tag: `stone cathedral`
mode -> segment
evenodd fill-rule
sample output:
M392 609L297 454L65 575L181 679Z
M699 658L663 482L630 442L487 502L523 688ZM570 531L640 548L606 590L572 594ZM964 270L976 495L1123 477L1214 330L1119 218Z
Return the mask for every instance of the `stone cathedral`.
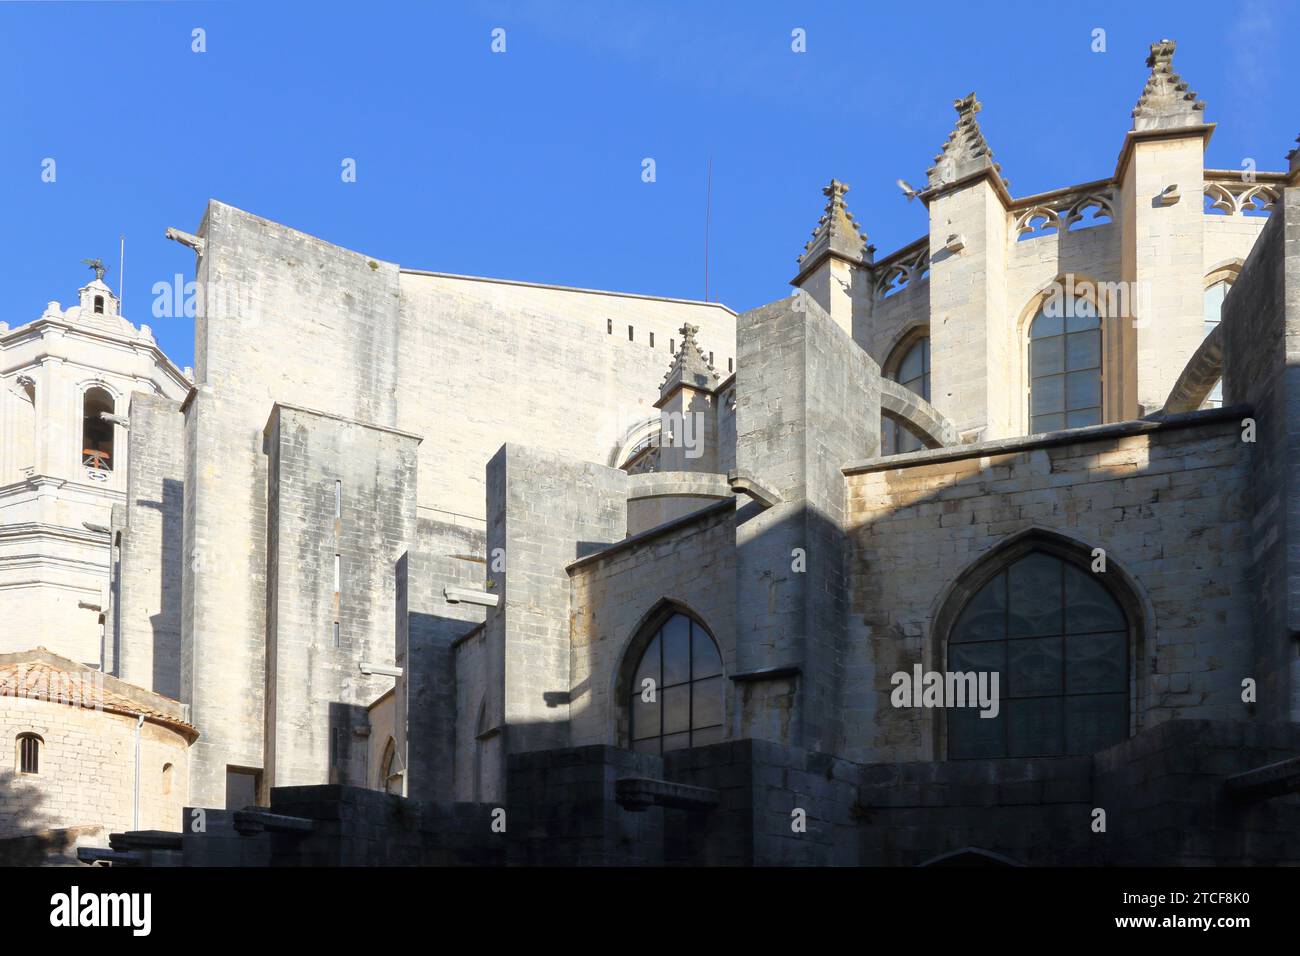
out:
M1300 384L1289 363L1300 350L1300 151L1273 170L1205 168L1213 127L1164 40L1151 46L1146 79L1111 168L1092 181L1016 197L980 128L975 94L956 100L955 125L914 196L929 222L913 243L878 257L835 179L785 298L739 315L724 305L446 274L376 260L212 200L194 232L167 231L195 252L195 369L177 370L98 277L73 306L0 333L0 737L0 854L125 865L411 864L934 865L1274 864L1300 862L1300 521Z

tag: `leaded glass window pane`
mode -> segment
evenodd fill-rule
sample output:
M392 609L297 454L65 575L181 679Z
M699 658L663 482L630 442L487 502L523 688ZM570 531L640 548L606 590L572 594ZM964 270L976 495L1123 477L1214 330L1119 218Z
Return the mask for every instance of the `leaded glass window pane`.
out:
M1007 645L1007 664L1006 677L1001 680L1001 694L1006 697L1034 697L1060 694L1062 689L1062 638L1058 636L1009 641Z
M663 674L662 685L667 686L688 682L690 678L690 621L682 615L674 615L663 627L661 634L663 642Z
M1006 636L1006 576L1004 572L984 586L967 604L959 616L950 639L953 643L968 641L982 641Z
M960 611L949 637L946 667L951 672L998 674L1000 709L999 718L981 718L977 706L949 710L948 755L954 759L1091 753L1125 739L1128 732L1129 628L1125 614L1099 576L1046 552L1034 551L1020 558L980 588Z
M716 648L712 641L699 625L693 624L692 647L692 678L696 681L722 673L722 664Z
M663 723L663 734L671 734L690 730L690 688L687 684L673 687L665 687L662 691Z
M1039 433L1100 423L1102 406L1101 371L1102 345L1101 323L1094 305L1085 299L1049 299L1031 323L1029 331L1030 433Z
M948 751L950 759L1004 757L1006 753L1005 709L995 718L982 718L977 708L960 708L949 711L949 742Z
M693 729L705 728L720 725L723 721L723 680L720 676L694 682L692 686L692 714L691 725Z
M1041 697L1005 701L1007 738L1007 756L1038 756L1062 753L1063 727L1061 697Z
M712 638L702 626L684 614L676 613L663 622L648 643L634 673L633 684L628 690L631 747L638 752L659 753L724 740L724 679L720 653ZM653 700L645 701L645 679L653 680Z
M1032 553L1009 567L1008 574L1010 604L1008 623L1008 636L1015 637L1056 634L1061 633L1063 603L1062 599L1063 583L1060 561L1044 553Z

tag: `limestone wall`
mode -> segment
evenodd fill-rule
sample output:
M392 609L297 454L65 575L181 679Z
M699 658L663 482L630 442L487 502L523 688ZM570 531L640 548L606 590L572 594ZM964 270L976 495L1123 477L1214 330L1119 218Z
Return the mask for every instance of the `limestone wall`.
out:
M675 526L570 566L571 592L570 735L573 747L599 743L627 747L618 730L626 731L622 710L627 707L626 690L616 685L630 643L655 610L666 601L691 611L710 631L719 643L725 676L735 673L735 601L734 508L712 507L706 515L678 522ZM726 682L726 726L732 726L731 685Z
M404 671L397 683L398 745L407 762L407 795L417 799L453 800L455 793L455 757L457 735L462 725L474 726L478 711L458 709L457 669L454 643L483 622L485 609L479 605L447 602L444 589L449 586L482 591L486 585L485 541L482 529L421 518L417 526L417 547L398 566L398 628L397 663Z
M567 457L607 464L624 434L635 423L658 414L654 405L685 321L701 327L696 339L724 377L735 354L735 316L722 306L403 272L400 277L402 342L399 364L399 426L426 435L430 446L421 452L420 503L479 517L484 516L483 466L499 446L507 441L547 448Z
M415 537L416 436L278 404L266 429L270 477L267 544L271 561L268 582L265 786L273 787L328 782L367 786L364 732L368 729L367 706L392 686L393 677L360 672L362 661L392 666L395 642L397 564Z
M878 455L880 416L879 376L875 363L813 302L796 297L746 312L739 318L741 361L737 377L737 467L780 495L781 501L765 511L752 501L736 511L736 560L737 666L741 672L777 671L745 689L739 708L739 733L817 750L832 748L839 734L838 694L842 675L846 574L844 546L845 486L839 465L855 457Z
M266 463L261 430L276 400L422 435L417 498L421 507L482 519L484 511L483 467L504 440L538 442L583 460L605 463L614 450L616 425L649 415L682 321L701 325L700 341L722 368L733 354L732 315L719 306L410 273L215 202L200 227L207 244L196 273L205 294L196 323L196 394L187 407L186 554L204 567L184 585L182 615L187 676L181 683L197 722L212 729L195 750L195 802L222 805L224 764L262 766L261 720L266 596Z
M1085 555L1104 547L1110 570L1132 581L1145 611L1143 647L1132 662L1132 731L1175 717L1242 719L1241 680L1252 672L1251 506L1252 448L1240 440L1240 427L1230 413L1196 413L1178 426L1125 434L1126 426L1067 444L1024 443L965 452L946 461L940 452L918 452L891 468L872 466L849 470L850 535L853 543L851 632L846 667L845 723L844 757L860 761L943 759L934 711L890 706L890 675L918 664L940 671L943 638L932 630L953 581L1020 533L1054 531L1077 543Z
M481 735L493 730L499 730L499 720L489 716L486 706L490 698L489 684L493 675L499 676L501 669L490 666L487 650L487 637L483 628L478 628L456 645L454 650L456 709L454 767L454 799L461 801L483 800L489 801L502 799L505 791L504 764L499 733L488 738ZM500 693L498 689L491 699L499 699Z
M104 829L97 842L106 846L108 833L132 829L135 779L135 717L36 699L2 696L0 706L0 838L24 835L51 828L96 826ZM186 799L187 743L177 731L146 721L141 730L141 789L140 828L179 831ZM36 732L42 739L38 774L17 774L17 735Z
M1296 472L1300 456L1300 377L1293 363L1300 341L1300 190L1288 188L1223 306L1224 402L1247 404L1255 424L1251 476L1255 505L1252 527L1255 643L1254 675L1259 683L1259 710L1273 720L1300 720L1300 665L1297 661L1295 634L1300 628L1300 563L1297 559L1295 515L1300 498Z
M568 745L573 705L554 699L572 689L569 564L625 537L627 475L616 469L565 459L551 452L508 444L493 458L488 468L489 510L487 537L489 557L501 548L506 570L489 575L501 604L488 610L486 621L488 668L488 721L505 728L509 753Z
M182 515L184 468L183 420L179 403L161 397L136 394L131 400L129 439L132 461L128 477L124 524L120 529L120 561L110 625L117 656L117 674L125 680L173 698L180 698L180 601L183 554Z

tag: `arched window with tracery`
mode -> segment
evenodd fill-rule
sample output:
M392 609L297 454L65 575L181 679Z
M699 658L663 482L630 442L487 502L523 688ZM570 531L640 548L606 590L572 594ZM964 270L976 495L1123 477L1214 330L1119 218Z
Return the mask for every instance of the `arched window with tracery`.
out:
M948 710L948 756L953 759L1089 754L1126 739L1129 732L1129 651L1133 630L1127 614L1103 581L1107 577L1046 550L1031 550L995 571L965 602L947 636L946 672L999 674L998 716L981 718L979 708L961 707Z
M724 681L722 660L717 643L703 624L681 611L673 611L666 616L653 619L648 630L632 647L642 649L627 689L628 709L628 735L632 749L641 752L660 754L680 749L719 742L724 739Z
M931 398L930 340L927 334L902 345L905 350L896 363L892 361L886 364L885 376L909 389L928 402ZM922 441L905 428L886 416L882 416L882 455L899 454L919 450L924 447Z
M1102 423L1102 338L1101 321L1094 303L1083 297L1053 295L1046 298L1029 326L1029 387L1030 435Z

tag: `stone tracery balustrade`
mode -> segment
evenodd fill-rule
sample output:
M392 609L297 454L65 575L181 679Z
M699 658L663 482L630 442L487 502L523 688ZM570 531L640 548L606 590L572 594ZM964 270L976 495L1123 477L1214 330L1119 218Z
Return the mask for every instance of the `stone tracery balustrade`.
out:
M885 298L893 295L927 276L930 266L929 241L928 237L923 237L894 253L874 266L877 277L875 284L875 291L877 298Z
M1078 186L1068 187L1018 200L1011 206L1011 213L1016 216L1014 230L1017 239L1038 237L1055 228L1058 234L1069 230L1084 219L1114 221L1114 186L1108 181L1099 181ZM1091 218L1086 214L1092 209ZM1099 224L1091 221L1087 225Z
M1206 213L1227 215L1268 213L1273 210L1285 181L1284 173L1254 173L1248 180L1242 170L1206 170L1204 193L1211 200Z
M1085 220L1089 226L1115 220L1116 184L1113 180L1099 180L1014 200L1008 211L1014 218L1014 232L1017 239L1037 238L1042 235L1069 231ZM1205 174L1205 196L1210 197L1212 209L1226 215L1267 213L1272 211L1286 182L1286 173L1258 171L1248 181L1241 170L1207 170ZM875 274L874 292L878 299L890 297L926 277L930 269L929 239L924 236L870 266Z

